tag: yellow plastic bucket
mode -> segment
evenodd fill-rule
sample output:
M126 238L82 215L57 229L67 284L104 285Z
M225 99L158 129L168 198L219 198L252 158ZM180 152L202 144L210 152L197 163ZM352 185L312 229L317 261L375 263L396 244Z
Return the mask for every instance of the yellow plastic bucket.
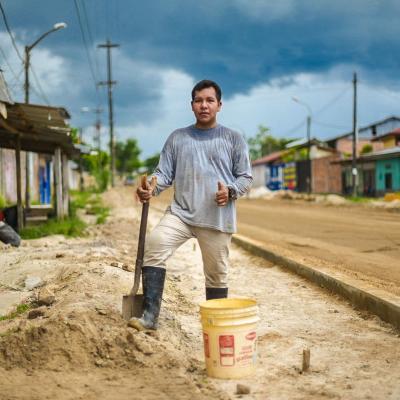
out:
M219 299L209 300L200 304L200 311L203 334L204 350L207 376L217 378L228 379L241 378L252 374L255 370L257 355L257 334L256 330L259 319L258 314L258 307L256 301L251 299L228 298L226 299Z

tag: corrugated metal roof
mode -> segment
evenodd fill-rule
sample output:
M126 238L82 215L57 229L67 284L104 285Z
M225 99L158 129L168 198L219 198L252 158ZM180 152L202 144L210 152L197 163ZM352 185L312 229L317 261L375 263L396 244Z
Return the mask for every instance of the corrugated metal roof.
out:
M386 118L365 126L359 127L358 130L359 137L363 137L363 135L365 132L366 137L363 138L368 138L368 139L372 137L372 134L367 133L374 128L377 129L377 128L382 126L383 127L387 124L391 123L396 125L400 125L400 117L396 116L391 116ZM326 139L325 142L330 142L335 141L339 139L347 137L352 135L352 132L349 132L342 134Z
M379 160L396 158L400 158L400 146L395 146L397 147L394 147L378 151L371 153L365 154L357 158L357 163L361 163L361 164L373 161ZM352 163L352 158L347 159L338 161L337 162L343 165L350 164Z
M385 134L379 136L372 139L371 141L378 141L385 137L392 136L400 136L400 128L398 128L394 130Z
M8 113L8 120L9 124L19 131L24 132L38 132L48 134L56 134L70 135L70 129L67 124L67 120L71 117L64 108L20 103L16 103L7 107Z
M275 160L281 157L284 152L285 154L285 151L279 151L272 153L256 160L252 162L252 164L253 166L267 163Z
M400 156L400 146L396 146L394 147L385 149L363 155L359 158L372 158L387 155L395 155L399 154Z
M67 120L69 116L68 112L63 108L20 103L11 104L7 105L8 118L4 119L0 116L0 147L9 148L15 148L16 144L15 138L18 136L20 139L21 150L42 153L53 154L56 147L62 147L65 152L70 155L80 154L79 148L74 148L70 133L71 129L67 124Z

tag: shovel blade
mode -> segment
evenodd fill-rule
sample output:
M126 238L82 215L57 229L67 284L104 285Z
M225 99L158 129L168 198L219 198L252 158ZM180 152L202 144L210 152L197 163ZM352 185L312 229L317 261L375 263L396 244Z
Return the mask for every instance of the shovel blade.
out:
M125 295L123 296L122 305L122 315L124 319L128 321L133 317L138 318L142 317L143 311L143 296L144 295L141 294L137 295Z

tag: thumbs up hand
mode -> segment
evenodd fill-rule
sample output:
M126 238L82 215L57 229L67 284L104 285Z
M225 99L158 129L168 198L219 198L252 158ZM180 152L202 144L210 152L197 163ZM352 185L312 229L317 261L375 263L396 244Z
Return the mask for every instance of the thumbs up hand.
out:
M218 206L224 206L228 203L229 197L229 193L228 189L222 182L218 181L218 190L216 193L215 200Z

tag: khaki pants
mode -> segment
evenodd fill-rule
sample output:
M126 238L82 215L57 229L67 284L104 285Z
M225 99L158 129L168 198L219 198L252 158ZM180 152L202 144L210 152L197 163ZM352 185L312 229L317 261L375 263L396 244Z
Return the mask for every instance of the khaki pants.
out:
M166 268L166 260L173 254L175 250L189 239L193 238L197 238L202 255L206 287L223 288L227 287L227 280L229 249L232 234L221 232L216 230L189 225L183 222L181 219L167 211L161 220L148 237L146 241L144 260L143 266L149 266Z

